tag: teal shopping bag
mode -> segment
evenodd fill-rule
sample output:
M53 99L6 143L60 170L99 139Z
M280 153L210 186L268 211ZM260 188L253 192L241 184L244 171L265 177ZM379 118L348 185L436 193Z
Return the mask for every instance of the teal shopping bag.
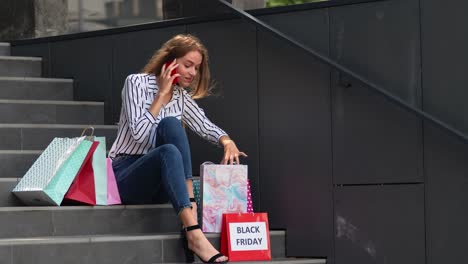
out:
M99 144L93 155L92 161L92 165L94 174L94 178L96 201L96 205L108 205L107 198L107 173L106 150L106 144L105 137L95 137L94 141L99 141Z
M201 197L200 190L200 179L198 178L194 179L193 180L193 189L194 197L196 201L197 207L197 217L198 223L201 223L202 218L201 217L201 212L200 201Z
M76 138L55 138L47 147L22 178L18 184L12 191L23 203L30 205L60 205L65 195L82 165L87 154L91 148L92 142L85 139L87 137L80 137Z

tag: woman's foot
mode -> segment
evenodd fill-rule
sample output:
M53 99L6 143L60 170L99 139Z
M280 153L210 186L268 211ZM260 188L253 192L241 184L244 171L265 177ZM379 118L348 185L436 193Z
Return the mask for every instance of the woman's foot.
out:
M214 256L219 253L212 245L208 240L204 234L202 233L201 229L196 229L190 231L186 234L188 242L189 249L193 251L201 260L205 262L209 260ZM228 258L225 256L221 256L214 261L215 263L222 262L227 262Z

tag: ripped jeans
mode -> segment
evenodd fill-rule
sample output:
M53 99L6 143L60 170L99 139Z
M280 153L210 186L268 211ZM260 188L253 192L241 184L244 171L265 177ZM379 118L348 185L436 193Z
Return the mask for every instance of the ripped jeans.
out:
M173 117L169 117L161 120L157 128L156 142L155 147L146 154L142 155L119 155L115 157L112 163L121 199L123 204L143 204L164 203L171 202L178 215L182 209L191 207L186 184L186 179L192 179L192 171L190 151L187 136L179 120Z

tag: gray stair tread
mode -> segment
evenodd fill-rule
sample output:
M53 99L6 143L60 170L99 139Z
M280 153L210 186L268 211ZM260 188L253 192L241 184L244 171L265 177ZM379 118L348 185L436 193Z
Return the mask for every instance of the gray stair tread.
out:
M58 82L69 83L73 83L73 79L56 78L52 78L32 77L7 77L1 76L0 78L0 82L3 81L12 81L31 82Z
M45 149L48 145L55 137L66 138L76 137L80 136L84 128L91 126L94 128L94 135L100 137L106 137L106 148L109 149L115 140L117 133L117 126L113 125L101 125L85 124L81 125L51 124L0 124L0 154L2 150L16 151L41 150ZM20 152L7 152L11 154L20 154ZM34 154L34 152L29 152L30 154ZM87 134L91 133L89 130Z
M42 150L0 150L0 155L5 154L16 154L33 155L38 155L42 153L44 151Z
M0 42L0 46L10 46L10 43L6 42Z
M16 186L20 179L18 178L0 178L0 206L21 206L22 202L16 197L12 194L11 190L13 190L15 186Z
M0 123L15 123L54 124L104 124L104 102L73 101L66 101L56 100L52 101L44 100L0 100L0 112L5 113L4 115L0 115Z
M104 242L130 241L153 240L169 240L180 239L180 233L165 233L163 234L160 233L156 234L147 234L135 235L131 234L125 235L120 234L108 235L93 235L71 236L62 236L40 237L16 238L6 238L0 239L0 246L11 245L53 244L74 243ZM281 230L270 230L270 237L277 236L285 236L286 232ZM209 239L216 238L220 238L220 233L208 233L204 235Z
M34 57L16 56L0 56L0 60L7 60L24 61L42 61L42 58L38 57Z
M22 177L35 161L44 150L0 150L0 172L1 170L0 178L18 178ZM111 146L111 144L106 144L106 148L109 149Z
M326 259L318 258L281 258L277 259L273 259L269 262L267 263L273 262L271 263L282 264L289 264L287 263L296 264L324 264L326 263ZM265 263L265 261L244 261L239 263L252 264L261 263Z
M153 234L163 232L179 232L181 225L176 215L174 210L170 204L163 204L159 205L123 205L101 206L13 206L0 208L0 225L3 227L0 230L0 238L5 239L17 239L35 237L43 237L50 238L54 237L63 238L63 236L87 236L120 234L125 235L131 234L135 235L148 234Z
M40 77L42 74L42 58L30 57L1 56L0 57L0 76L19 76L36 77Z
M0 176L2 178L18 178L23 176L42 152L44 150L0 150L0 170L2 173Z
M146 205L123 205L101 206L85 206L87 205L79 206L18 206L4 207L0 207L0 212L14 212L25 211L23 212L32 211L52 211L57 212L74 210L72 211L84 210L88 211L101 210L120 210L127 209L131 210L142 209L172 209L172 205L168 204L150 204Z
M123 235L87 236L61 237L33 237L22 239L0 239L0 255L3 260L9 260L8 264L19 263L81 263L98 263L102 264L111 263L183 263L184 257L184 253L182 248L179 234L171 233L160 234ZM285 231L270 231L272 257L281 261L280 263L286 263L285 248ZM208 239L218 249L220 240L219 234L207 234Z
M49 100L16 100L4 99L0 99L0 104L29 104L27 105L34 104L41 104L62 105L83 105L100 106L104 106L104 102L83 101L69 101Z
M67 79L29 78L23 77L0 77L0 99L17 100L55 100L69 101L73 100L73 79Z
M0 56L10 56L11 52L10 51L10 47L9 43L0 43Z

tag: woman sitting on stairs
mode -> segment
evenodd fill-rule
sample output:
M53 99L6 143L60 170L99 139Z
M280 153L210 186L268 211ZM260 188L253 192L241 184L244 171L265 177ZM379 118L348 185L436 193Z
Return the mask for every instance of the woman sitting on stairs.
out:
M192 170L189 143L182 122L207 141L224 146L223 164L239 164L239 156L247 156L239 151L236 145L224 131L211 122L193 99L203 97L209 94L210 75L207 50L196 37L189 35L177 35L165 43L153 56L144 68L143 73L129 75L126 79L122 93L122 106L117 136L109 155L113 160L113 166L121 198L124 204L166 203L170 201L183 225L183 237L188 262L193 262L193 252L204 262L224 263L228 258L219 253L210 243L200 229L197 222L197 209L192 188Z

